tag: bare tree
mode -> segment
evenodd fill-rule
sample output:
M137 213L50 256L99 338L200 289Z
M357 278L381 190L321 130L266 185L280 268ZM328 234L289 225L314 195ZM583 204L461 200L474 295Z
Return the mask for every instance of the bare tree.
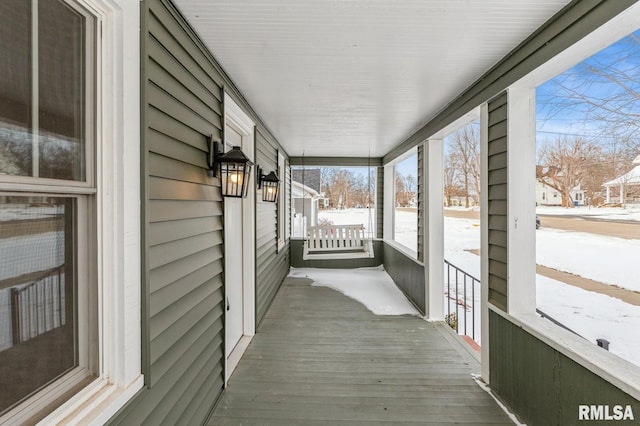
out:
M404 179L405 191L409 192L410 198L417 194L417 178L410 174L406 175L408 176L404 176Z
M574 203L571 192L575 187L586 179L592 166L600 161L600 150L592 143L578 137L559 136L543 145L539 150L539 164L536 168L536 176L537 180L556 190L561 194L563 207L573 207Z
M539 93L538 103L544 106L545 115L549 117L583 116L585 125L583 130L598 140L601 145L610 147L630 161L640 153L640 73L640 36L636 33L621 40L611 47L604 50L573 67L548 82L544 90ZM613 148L613 144L620 145Z
M406 191L404 177L401 173L395 173L395 192L394 190L395 197L395 207L402 207L406 205Z
M458 160L454 162L457 166L462 185L464 189L465 201L465 205L469 207L469 200L470 188L473 188L476 195L479 199L480 191L480 148L479 123L475 122L456 130L451 136L450 142L454 157Z
M444 195L446 199L446 205L451 207L451 198L464 193L459 183L457 159L455 153L450 152L445 155L443 183L444 189Z

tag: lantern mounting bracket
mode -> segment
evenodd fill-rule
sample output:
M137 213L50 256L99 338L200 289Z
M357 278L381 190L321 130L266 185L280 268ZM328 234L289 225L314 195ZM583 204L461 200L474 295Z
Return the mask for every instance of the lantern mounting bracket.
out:
M214 140L212 135L207 137L208 153L207 160L208 172L209 176L214 177L218 176L216 171L218 160L223 153L220 149L221 142L218 140Z

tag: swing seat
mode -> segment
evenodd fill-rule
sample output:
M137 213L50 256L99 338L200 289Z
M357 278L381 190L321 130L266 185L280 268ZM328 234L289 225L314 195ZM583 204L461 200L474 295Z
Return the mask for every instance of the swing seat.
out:
M319 226L310 226L308 230L308 236L305 240L303 258L305 260L349 259L362 258L373 258L374 254L372 240L364 237L364 225L321 225Z

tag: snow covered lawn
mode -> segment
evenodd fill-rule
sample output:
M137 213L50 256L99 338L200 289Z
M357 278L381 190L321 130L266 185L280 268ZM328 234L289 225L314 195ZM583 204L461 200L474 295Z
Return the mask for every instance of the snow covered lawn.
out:
M537 241L536 255L538 264L567 272L607 284L612 284L635 291L640 291L640 278L637 265L640 260L640 240L623 239L579 232L574 232L555 229L542 228L536 231Z
M537 274L537 306L544 312L595 344L596 338L604 338L610 342L609 351L635 364L640 366L640 333L635 333L630 330L640 330L640 307L629 304L615 298L585 290ZM542 229L537 231L537 263L607 283L613 282L622 287L640 290L637 268L637 264L640 259L640 241L558 230ZM478 220L445 217L445 258L472 275L480 278L480 257L465 250L480 248L480 229Z

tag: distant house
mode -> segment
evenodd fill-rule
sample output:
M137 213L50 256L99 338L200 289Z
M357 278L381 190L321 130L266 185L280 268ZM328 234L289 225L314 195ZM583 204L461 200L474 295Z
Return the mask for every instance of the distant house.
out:
M556 189L540 181L536 181L536 205L555 206L562 206L562 194ZM581 189L581 185L578 185L572 189L570 193L571 199L574 203L574 205L579 206L585 205L586 201L585 190Z
M313 226L318 224L318 213L319 201L324 199L319 192L297 181L291 180L291 206L292 228L292 235L295 237L302 237L306 234L305 230L307 226Z
M611 188L618 188L619 198L619 203L623 204L630 201L625 201L625 191L628 186L640 186L640 155L638 155L632 163L634 167L626 173L608 182L604 183L606 190L606 204L611 203ZM633 199L629 202L640 202L638 199Z
M291 172L292 181L298 182L314 190L318 193L322 193L321 186L321 172L320 168L305 168L303 169L292 169Z

